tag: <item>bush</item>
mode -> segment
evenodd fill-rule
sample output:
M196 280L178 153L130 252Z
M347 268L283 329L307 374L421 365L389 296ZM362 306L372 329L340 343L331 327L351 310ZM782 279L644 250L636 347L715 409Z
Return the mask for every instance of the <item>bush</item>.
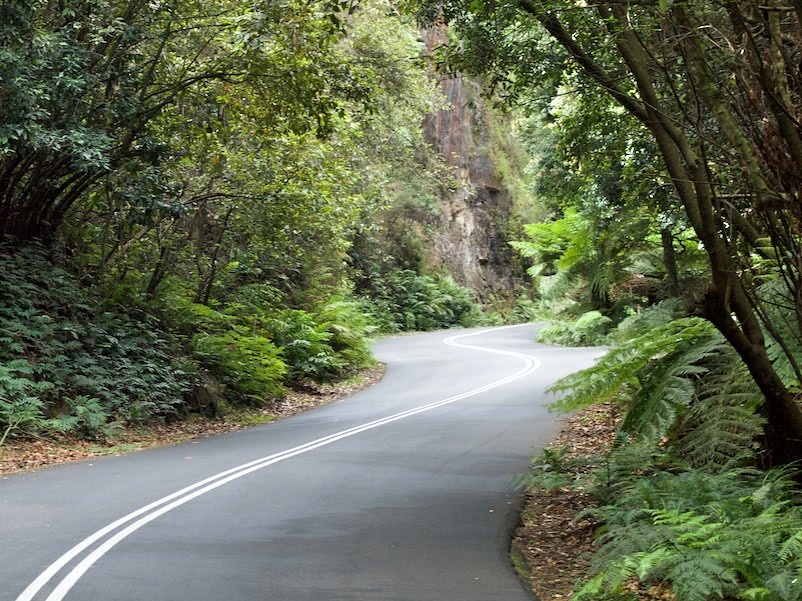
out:
M37 394L47 390L53 385L49 382L35 382L30 379L33 369L28 361L21 359L15 359L0 364L0 424L3 428L0 432L0 447L9 436L19 432L28 433L33 433L41 429L44 424L44 404Z
M759 599L767 601L782 601L802 598L802 508L796 486L789 474L781 471L764 472L745 469L711 474L696 469L676 473L662 472L634 481L614 503L601 508L595 512L606 524L600 541L603 546L592 561L597 575L578 592L577 599L597 599L599 594L620 592L627 581L635 577L646 585L669 580L676 597L685 601L705 601L709 599Z
M333 297L316 312L315 317L319 323L319 327L330 335L330 344L336 353L341 362L350 369L367 366L373 363L367 338L377 329L370 316L359 303L338 297Z
M204 358L216 371L223 382L233 390L258 404L262 404L268 400L282 397L285 392L283 383L287 370L287 366L280 356L281 350L268 339L259 335L250 335L237 331L230 331L222 335L200 334L195 337L192 344L194 351Z
M479 323L481 319L480 309L469 289L457 285L451 277L420 275L409 269L397 269L388 272L382 279L374 283L376 289L372 296L380 322L392 321L394 328L385 328L405 331L442 329L458 326L468 327Z
M626 327L640 334L612 349L591 368L569 375L552 387L552 391L569 392L555 406L567 412L600 401L616 401L627 409L613 449L602 458L586 458L585 464L595 466L574 478L540 477L535 481L570 483L593 495L602 506L589 512L605 524L598 531L601 546L592 559L595 575L576 595L576 599L616 599L639 581L642 585L669 584L678 599L697 601L712 599L754 599L771 600L802 599L802 499L792 473L783 471L762 472L753 468L765 420L758 414L764 398L738 356L709 322L691 317L665 322L672 306L666 305L646 311Z
M177 344L144 313L133 311L131 315L102 311L100 302L80 286L73 275L55 266L41 247L31 246L13 251L0 249L0 392L0 431L9 435L53 429L95 436L108 424L149 421L173 415L183 402L183 394L191 387L192 377Z
M623 319L609 336L611 341L622 342L646 333L653 328L666 325L670 322L688 314L687 302L678 298L671 298L659 302L646 308Z
M538 332L537 338L539 342L569 346L587 346L605 344L606 336L612 324L611 320L597 311L590 311L585 313L575 321L558 321Z
M331 345L332 334L321 327L309 313L301 310L284 310L276 313L276 315L266 321L266 330L274 342L282 348L282 356L288 367L287 379L297 382L307 378L317 382L330 381L341 375L346 366L345 361L339 357Z

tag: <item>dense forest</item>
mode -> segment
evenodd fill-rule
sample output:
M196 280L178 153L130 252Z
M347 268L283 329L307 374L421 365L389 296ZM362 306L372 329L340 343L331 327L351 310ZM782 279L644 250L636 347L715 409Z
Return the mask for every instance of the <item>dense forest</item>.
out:
M579 599L632 599L656 583L679 599L802 600L802 496L799 491L802 426L802 4L788 0L611 2L442 0L94 1L9 0L0 6L0 447L13 437L64 436L105 439L130 426L225 412L228 406L268 406L293 386L343 379L371 363L368 338L375 333L548 319L540 341L571 345L610 345L611 351L593 367L558 382L556 409L573 410L598 402L614 402L623 417L614 445L578 476L555 453L539 458L533 486L573 487L594 499L600 527L590 575L576 586Z
M265 406L280 398L289 386L340 379L371 363L367 342L370 333L431 329L503 319L499 314L483 316L476 301L489 291L459 286L434 251L441 201L472 187L432 145L425 137L425 125L450 109L414 20L387 2L162 2L128 2L4 2L0 8L2 122L0 126L0 278L0 444L9 437L63 433L103 439L124 427L198 413L217 415L228 405ZM514 156L502 115L488 106L481 119L485 132L476 132L478 155ZM493 307L511 309L514 300L509 286L492 294ZM512 209L498 216L499 228L515 228ZM511 181L517 167L507 167Z

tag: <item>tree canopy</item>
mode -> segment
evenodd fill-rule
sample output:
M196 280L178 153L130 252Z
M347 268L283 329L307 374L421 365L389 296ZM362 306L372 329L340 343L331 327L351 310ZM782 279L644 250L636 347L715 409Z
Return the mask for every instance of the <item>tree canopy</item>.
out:
M709 277L698 306L740 354L765 396L772 448L778 462L801 456L802 415L790 391L799 388L799 372L792 382L781 379L773 366L766 347L779 343L791 364L797 364L800 327L787 325L800 322L800 204L798 180L801 153L799 52L802 32L798 6L781 2L601 2L585 6L570 2L462 2L458 0L422 6L428 13L455 23L464 34L464 43L447 51L450 61L461 68L488 74L501 92L517 98L537 96L544 88L553 93L573 89L582 97L604 96L624 113L608 113L614 123L626 115L628 134L611 136L623 141L625 161L635 157L638 146L653 146L662 177L673 186L667 199L640 198L640 207L671 213L669 202L680 208L707 256ZM595 109L595 120L610 118ZM773 309L781 305L783 318Z
M420 255L421 240L405 232L392 233L383 216L399 204L412 203L424 210L448 186L449 171L424 141L423 119L441 101L414 21L386 0L309 2L289 0L207 2L203 0L64 2L4 2L0 8L0 248L4 296L0 306L0 438L60 429L96 438L126 424L173 418L187 411L218 412L222 403L269 405L290 385L341 378L370 363L366 337L378 327L388 330L445 327L478 319L473 294L442 273L429 272L421 259L407 263L399 257ZM115 362L127 368L115 374Z

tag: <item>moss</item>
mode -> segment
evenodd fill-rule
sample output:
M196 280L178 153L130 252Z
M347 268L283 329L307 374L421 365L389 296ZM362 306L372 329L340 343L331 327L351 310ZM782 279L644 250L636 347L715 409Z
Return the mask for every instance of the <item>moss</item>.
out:
M531 572L527 561L514 540L510 552L510 558L513 568L523 582L528 583L531 578Z
M221 414L228 423L243 427L255 426L273 422L277 420L278 416L257 407L249 406L234 406L227 403L220 403L220 410Z
M92 455L114 455L128 453L152 446L146 441L141 442L125 443L111 446L95 445L90 445L88 449Z

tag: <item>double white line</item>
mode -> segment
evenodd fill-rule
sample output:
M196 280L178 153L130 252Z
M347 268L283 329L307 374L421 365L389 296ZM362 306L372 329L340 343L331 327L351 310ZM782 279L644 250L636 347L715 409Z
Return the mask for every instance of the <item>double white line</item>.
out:
M121 518L90 535L70 549L49 566L17 597L16 601L33 601L37 594L69 564L101 540L106 539L86 554L58 583L46 598L46 601L62 601L71 589L92 565L127 537L150 522L192 500L228 483L258 470L369 430L450 404L468 397L474 396L513 382L539 368L540 362L534 357L521 353L459 343L458 340L516 326L507 326L449 337L443 341L447 345L514 357L523 361L525 366L514 374L481 387L453 396L344 430L280 452L238 466L211 476L155 501Z

